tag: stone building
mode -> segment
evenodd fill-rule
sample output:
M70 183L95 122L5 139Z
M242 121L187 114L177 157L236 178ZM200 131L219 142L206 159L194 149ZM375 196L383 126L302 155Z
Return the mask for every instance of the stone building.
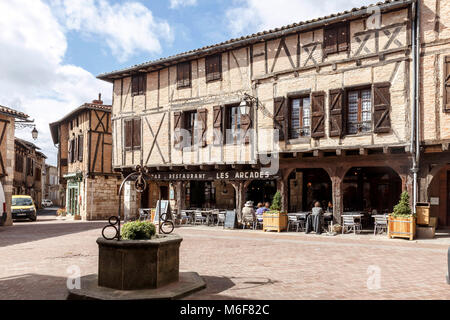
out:
M54 144L58 146L58 175L60 179L59 183L64 186L65 196L65 206L69 214L81 216L83 220L90 220L105 219L116 214L118 203L117 189L120 184L120 175L112 171L112 151L111 114L111 106L103 104L100 98L91 103L87 103L77 108L60 120L50 124L50 128Z
M46 165L45 167L44 190L43 194L45 199L51 200L55 206L63 206L66 205L62 203L60 197L60 187L58 179L58 168L50 165Z
M15 161L15 144L14 140L15 130L15 123L18 122L28 121L29 116L24 113L0 105L0 179L5 195L7 216L5 220L0 216L0 225L8 226L12 225L11 209L11 205L13 190L14 169Z
M33 198L36 208L42 208L43 182L44 182L45 162L46 156L41 152L39 147L32 143L15 137L15 161L14 170L13 191L13 195L29 195Z
M342 212L364 210L391 213L402 191L408 191L413 201L428 201L434 188L425 186L441 168L439 183L446 184L448 168L443 156L448 150L447 112L444 103L449 104L448 79L449 62L445 56L450 50L448 28L450 24L449 1L393 0L251 35L98 76L114 84L112 114L113 140L113 167L125 175L137 165L145 166L151 174L149 192L139 197L130 196L128 202L136 198L137 206L153 206L157 197L175 199L178 208L206 206L240 208L247 199L257 202L271 200L277 189L283 194L283 210L296 211L309 210L313 202L332 203L335 220L339 222ZM441 202L441 226L449 223L447 206L443 209ZM419 163L416 151L425 153Z

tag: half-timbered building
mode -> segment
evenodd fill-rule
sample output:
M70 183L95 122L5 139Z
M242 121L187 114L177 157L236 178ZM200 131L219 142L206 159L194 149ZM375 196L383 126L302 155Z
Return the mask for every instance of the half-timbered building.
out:
M60 182L65 188L65 203L67 212L72 215L81 216L83 220L93 220L109 218L117 210L118 202L117 194L120 175L113 173L111 157L112 151L111 106L103 104L100 97L91 103L87 103L77 108L60 120L50 124L50 128L54 144L58 146L58 171Z
M22 112L0 105L0 180L5 194L6 206L6 210L7 214L6 217L0 217L0 225L12 226L11 205L13 190L14 169L15 157L15 144L14 140L15 130L15 123L28 120L29 116Z
M45 166L45 160L47 157L41 152L39 147L32 143L15 137L15 155L14 170L13 191L13 195L28 195L32 197L37 209L42 208L42 202L44 178Z
M112 125L113 129L113 168L126 174L139 164L150 171L152 179L148 194L129 197L143 207L153 206L156 199L167 197L168 189L178 208L209 206L240 209L246 200L257 202L270 201L277 189L283 194L283 211L300 211L310 209L313 201L332 202L336 221L344 211L367 210L381 212L391 212L403 189L411 193L413 201L418 201L419 180L416 147L425 141L441 152L441 140L446 139L447 115L442 96L448 79L444 77L447 60L437 49L448 52L449 1L392 0L247 36L101 75L97 78L113 83ZM436 21L435 29L430 28L429 19ZM426 133L431 127L436 134ZM442 148L449 149L446 141Z

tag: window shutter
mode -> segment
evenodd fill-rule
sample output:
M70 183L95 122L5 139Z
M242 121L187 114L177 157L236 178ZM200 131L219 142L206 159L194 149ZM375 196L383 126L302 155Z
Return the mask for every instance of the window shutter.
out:
M311 126L311 138L320 138L325 136L325 102L324 104L325 96L325 92L312 92L311 111L312 115Z
M337 29L335 28L331 28L329 29L325 29L324 32L324 51L325 55L333 53L335 53L338 51L337 40Z
M249 130L251 129L252 125L252 119L251 114L247 114L245 115L241 115L241 123L242 137L244 138L244 142L245 144L249 144L250 140L250 135Z
M133 133L132 144L133 148L140 148L141 146L141 119L134 119L133 122Z
M125 120L125 148L127 149L131 149L132 147L132 134L133 132L132 128L133 124L133 120Z
M69 141L68 150L68 159L69 163L70 163L74 162L72 160L72 147L73 141L71 140ZM27 168L26 170L28 175L29 169L29 162L27 157Z
M198 112L199 121L199 125L201 126L199 129L199 133L200 140L199 142L201 147L206 147L207 143L207 109L199 109Z
M221 79L221 56L219 53L218 55L210 56L206 57L205 62L206 76L206 80L207 82Z
M182 148L181 139L182 139L180 130L182 129L182 112L174 112L174 148L177 150L181 150Z
M213 111L213 119L214 139L214 145L220 145L222 144L224 140L223 127L223 108L220 106L214 106Z
M78 139L78 159L79 161L83 161L83 136L79 136Z
M180 88L189 87L191 84L191 63L189 62L184 62L177 65L177 87Z
M278 97L274 99L274 129L278 129L279 131L279 141L283 141L287 140L287 123L288 119L287 110L287 105L286 98L284 97Z
M146 84L147 76L146 74L142 74L140 77L141 82L140 87L140 94L144 95L146 91Z
M385 133L390 132L391 127L390 112L391 103L390 94L390 83L379 83L374 85L373 93L374 99L374 133Z
M446 56L448 57L445 57L444 72L445 79L444 80L444 112L450 112L450 56Z
M343 121L344 117L343 113L344 109L344 89L335 89L329 91L329 123L330 127L329 136L332 137L341 137L344 131L343 128Z
M137 76L133 76L132 79L132 95L138 95L139 93L139 77Z
M338 29L337 39L338 49L339 52L346 51L348 50L349 44L349 25L347 24L340 26Z

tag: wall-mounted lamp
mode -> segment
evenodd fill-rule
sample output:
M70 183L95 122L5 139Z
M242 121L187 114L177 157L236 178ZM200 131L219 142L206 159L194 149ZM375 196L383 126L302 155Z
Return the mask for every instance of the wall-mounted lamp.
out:
M31 133L32 134L32 138L35 140L37 140L38 136L38 129L37 131L36 127L34 127Z
M255 105L257 109L258 107L258 99L246 93L244 93L244 94L239 107L240 107L240 111L242 115L248 115L250 112L250 107L253 105Z

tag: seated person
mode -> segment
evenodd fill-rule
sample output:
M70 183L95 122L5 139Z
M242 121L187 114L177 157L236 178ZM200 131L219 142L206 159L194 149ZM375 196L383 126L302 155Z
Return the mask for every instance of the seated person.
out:
M317 201L312 209L312 214L315 215L321 215L323 214L323 210L321 206L320 202Z
M256 216L255 211L253 207L253 201L247 201L245 204L244 208L242 210L242 223L252 223L256 220Z
M329 222L333 220L333 206L332 202L328 202L328 204L326 212L324 214L324 220Z
M263 220L263 216L264 212L268 211L270 210L266 207L262 205L264 204L260 203L258 205L258 210L257 208L256 214L258 221L262 221Z

